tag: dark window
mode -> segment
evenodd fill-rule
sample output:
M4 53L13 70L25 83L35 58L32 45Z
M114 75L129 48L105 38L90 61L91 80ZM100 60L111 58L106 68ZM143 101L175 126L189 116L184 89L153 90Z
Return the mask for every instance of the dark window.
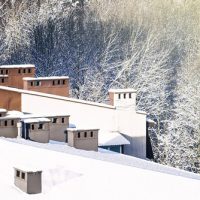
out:
M34 129L34 125L32 123L31 128L33 131Z
M11 125L14 126L14 120L11 120Z
M29 67L28 72L29 73L31 73L31 69Z
M21 70L19 68L18 71L19 75L21 72Z
M16 176L19 177L20 177L20 171L18 169L16 172Z
M0 114L0 117L2 117L2 114Z
M64 123L65 122L65 118L62 118L62 123Z
M33 86L33 82L31 82L31 86Z
M121 99L121 94L118 94L118 99Z
M38 86L40 85L40 81L36 81L35 85L36 83L36 86Z
M78 138L80 138L80 132L78 132Z
M4 125L7 126L7 121L6 122L5 120Z
M87 132L84 132L84 137L87 137Z
M43 124L39 124L38 130L39 129L43 129Z
M126 99L126 94L124 94L124 99Z
M26 73L26 69L23 69L23 73Z
M1 70L1 74L3 74L3 70Z
M24 179L25 179L25 173L23 171L21 174L21 178Z
M6 74L8 74L8 70L6 70Z
M57 118L53 118L52 123L57 123Z
M4 83L5 82L4 79L3 77L1 82Z
M58 85L60 85L60 80L58 80Z
M53 85L55 85L55 81L53 79Z
M65 84L65 80L63 80L63 86Z
M93 137L93 132L90 133L91 137Z
M132 98L132 94L130 92L129 94L129 98Z

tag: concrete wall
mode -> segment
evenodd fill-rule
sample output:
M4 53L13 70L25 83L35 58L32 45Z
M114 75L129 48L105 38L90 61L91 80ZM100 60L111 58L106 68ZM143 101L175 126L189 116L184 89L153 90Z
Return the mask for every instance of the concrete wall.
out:
M58 119L56 123L52 123L52 122L49 124L50 128L50 140L61 141L59 142L64 142L66 141L66 137L65 130L68 128L69 124L69 117L53 117ZM62 118L64 118L64 123L62 123ZM51 118L49 119L53 120L53 118Z
M41 193L42 189L42 175L41 171L37 172L27 172L19 169L15 169L14 184L20 189L25 192L29 194L34 194ZM22 178L22 173L26 174L25 175L25 179ZM20 174L19 178L17 175L17 174L17 170Z
M39 124L37 123L33 123L35 124L30 124L29 134L29 138L34 141L37 142L44 143L48 143L50 138L50 136L49 123L44 123L43 125L43 129L37 129L39 128ZM34 130L32 130L32 125L34 125Z
M1 136L3 137L12 138L16 138L18 134L17 123L20 120L16 120L15 118L14 123L14 125L11 125L11 120L0 120L0 138ZM7 121L7 126L5 126L5 121Z
M68 129L68 145L74 147L78 149L97 151L98 151L98 130L79 131L69 131ZM85 137L84 133L87 133L87 136ZM91 138L91 131L93 135ZM78 137L78 134L80 134L80 137Z
M21 111L21 94L17 92L4 90L0 89L0 107L8 110L16 110Z
M29 90L41 92L49 94L53 94L68 97L69 95L69 80L67 79L56 79L57 80L24 80L24 84L23 88L26 90ZM40 84L37 87L35 83L36 82L39 81ZM60 82L60 84L57 84L57 81L59 80ZM54 85L53 86L53 81L54 81ZM64 85L63 83L64 80ZM32 81L32 86L31 84Z

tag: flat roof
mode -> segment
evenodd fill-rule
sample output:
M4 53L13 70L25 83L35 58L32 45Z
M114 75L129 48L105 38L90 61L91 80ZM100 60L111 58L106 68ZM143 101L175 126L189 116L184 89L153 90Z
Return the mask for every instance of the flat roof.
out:
M32 95L45 97L50 98L61 100L68 101L76 103L86 104L88 105L101 107L111 109L116 109L116 107L114 106L109 105L101 103L99 103L83 100L77 99L66 97L61 96L57 95L50 94L39 92L32 91L28 90L19 89L10 87L2 86L0 86L0 90L4 90L9 91L20 93L28 94Z
M52 80L65 79L69 79L69 77L67 76L53 76L49 77L24 77L23 80L31 81L38 80Z
M79 128L81 129L77 128L67 128L68 131L77 131L75 132L80 131L96 131L100 130L96 128L96 129L87 128L89 129L85 128Z
M20 64L18 65L2 65L1 64L0 69L7 69L20 68L35 68L35 65L31 64Z
M8 77L8 75L4 75L0 74L0 78L3 78L1 77L6 78Z
M6 109L0 108L0 113L6 113L8 111Z
M127 88L125 89L109 89L109 92L116 93L135 93L138 91L132 88Z
M26 119L21 120L25 123L40 123L45 122L49 122L51 121L47 118L29 118L27 119Z

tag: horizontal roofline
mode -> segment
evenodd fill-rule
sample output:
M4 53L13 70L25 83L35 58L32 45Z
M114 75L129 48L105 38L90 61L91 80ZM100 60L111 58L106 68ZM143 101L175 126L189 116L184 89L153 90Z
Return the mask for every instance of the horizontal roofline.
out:
M1 64L0 69L8 69L21 68L35 68L35 65L31 64L21 64L19 65L2 65Z
M99 131L99 129L95 128L97 129L95 129L87 128L89 129L85 128L79 128L81 129L77 128L67 128L68 131Z
M69 79L69 77L67 76L53 76L49 77L24 77L23 80L31 81L36 80L54 80L65 79Z
M114 106L109 105L101 103L99 103L83 100L77 99L66 97L61 96L57 95L50 94L39 92L32 91L20 89L9 87L4 86L0 86L0 90L12 91L17 93L21 93L33 95L45 97L50 98L61 100L68 101L76 103L80 103L88 105L101 107L111 109L116 109L116 107Z
M109 89L109 92L114 93L135 93L138 91L132 88L127 88L125 89Z

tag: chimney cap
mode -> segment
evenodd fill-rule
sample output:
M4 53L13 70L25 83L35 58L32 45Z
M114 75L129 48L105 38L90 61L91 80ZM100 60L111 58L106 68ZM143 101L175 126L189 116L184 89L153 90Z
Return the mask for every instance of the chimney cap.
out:
M130 88L125 88L127 89L109 89L109 92L112 93L134 93L138 92L134 89Z

